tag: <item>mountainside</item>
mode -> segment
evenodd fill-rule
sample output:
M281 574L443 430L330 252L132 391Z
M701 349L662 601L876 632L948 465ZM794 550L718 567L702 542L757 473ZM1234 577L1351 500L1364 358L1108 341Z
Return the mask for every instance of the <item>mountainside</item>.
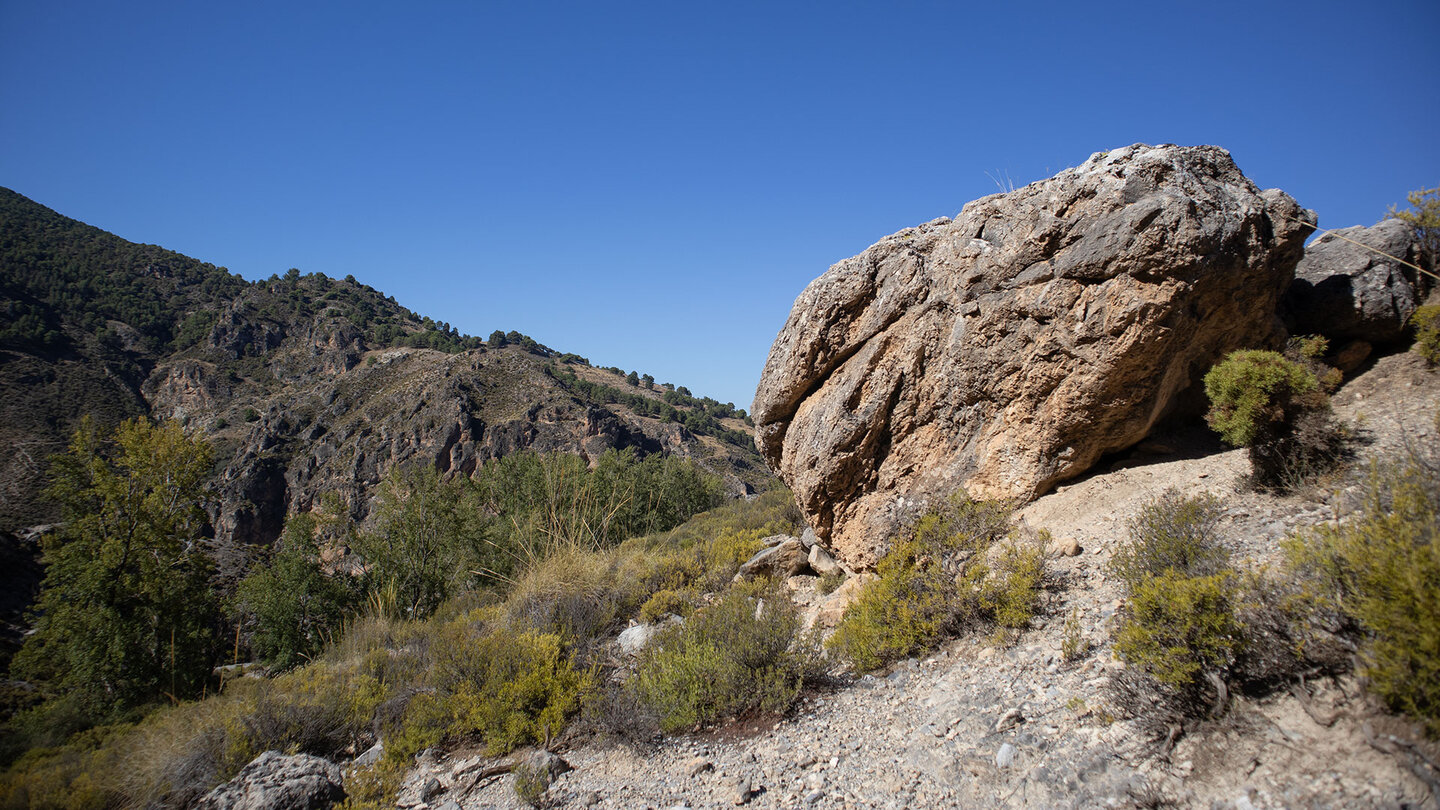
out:
M578 453L591 459L609 448L688 456L722 477L732 496L767 488L772 480L751 443L743 410L654 383L630 383L619 369L595 369L578 355L558 353L517 332L496 332L484 341L412 312L367 285L294 271L253 284L219 267L150 245L136 244L62 216L9 190L0 189L0 440L13 449L0 464L0 535L11 538L56 516L42 495L48 456L61 451L85 414L106 427L136 414L181 420L188 432L215 442L220 504L212 519L220 547L274 540L288 511L308 509L321 492L338 491L357 520L367 517L372 487L394 466L423 461L446 473L471 471L486 460L524 449Z

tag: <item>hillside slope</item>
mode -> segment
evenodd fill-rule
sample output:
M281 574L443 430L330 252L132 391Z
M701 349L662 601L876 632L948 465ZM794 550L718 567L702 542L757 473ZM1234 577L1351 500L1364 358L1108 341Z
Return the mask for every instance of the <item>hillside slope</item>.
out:
M1170 749L1136 718L1110 718L1113 685L1127 668L1114 654L1114 631L1123 593L1107 562L1126 537L1128 522L1169 487L1223 498L1222 541L1244 568L1254 571L1277 561L1279 541L1294 531L1351 513L1371 460L1394 459L1433 439L1440 402L1440 375L1411 353L1384 357L1335 394L1336 416L1361 429L1359 455L1347 472L1307 491L1281 497L1255 492L1242 484L1250 466L1243 450L1224 450L1208 435L1187 431L1162 437L1097 472L1029 503L1018 515L1030 528L1081 544L1077 557L1052 553L1049 563L1056 575L1044 612L1012 646L973 636L957 639L930 655L810 696L793 716L759 726L707 735L671 737L645 749L591 743L563 753L575 770L560 777L547 797L555 806L642 807L1036 807L1383 808L1428 806L1434 799L1403 749L1386 752L1385 735L1422 740L1417 730L1378 706L1354 676L1312 677L1289 691L1237 696L1223 717L1198 723ZM401 804L434 778L460 808L522 808L509 776L484 781L452 774L479 773L491 762L464 749L413 770ZM1088 651L1072 664L1064 661L1067 617L1075 614ZM801 602L815 585L814 577L794 577L789 584Z
M367 518L373 488L394 466L429 463L445 473L467 473L486 460L522 450L570 452L592 458L610 448L686 456L722 477L732 497L767 488L774 482L750 441L744 412L676 387L632 385L619 369L593 369L579 355L559 353L518 332L496 332L484 341L412 312L352 277L335 279L294 270L253 283L220 268L152 245L135 244L61 215L6 189L0 189L0 441L12 449L0 462L0 552L24 559L33 528L56 520L55 507L43 498L49 456L61 451L84 416L105 428L134 415L173 418L216 445L218 505L211 516L220 550L274 541L288 512L308 509L321 492L338 492L357 521ZM8 566L7 594L31 593L34 567ZM5 605L9 622L18 619L17 605Z

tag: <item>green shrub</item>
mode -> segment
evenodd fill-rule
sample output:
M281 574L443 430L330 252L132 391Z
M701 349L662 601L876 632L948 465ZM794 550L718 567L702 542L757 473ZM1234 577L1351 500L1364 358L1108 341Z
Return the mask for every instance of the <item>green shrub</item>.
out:
M637 696L655 711L662 731L671 732L694 727L753 712L781 713L792 705L804 681L818 672L818 650L812 638L801 633L800 619L792 603L783 594L754 587L737 587L725 593L717 602L694 613L686 623L661 631L643 654L633 681Z
M1129 536L1112 557L1109 571L1123 582L1126 598L1116 633L1115 652L1135 667L1135 673L1114 681L1118 704L1135 714L1152 713L1151 726L1198 714L1210 705L1203 695L1206 676L1224 679L1240 650L1245 631L1236 613L1241 594L1227 552L1218 543L1215 530L1219 515L1218 503L1209 495L1188 498L1170 489L1149 504L1130 522Z
M531 807L540 807L550 782L548 771L542 766L538 766L527 761L516 766L513 772L514 788L517 797L525 804Z
M1336 526L1320 526L1287 542L1286 554L1294 569L1317 584L1315 597L1321 607L1337 612L1353 626L1363 669L1373 688L1391 707L1423 721L1432 735L1440 736L1440 594L1440 474L1432 459L1413 459L1407 463L1373 468L1368 481L1365 504L1353 518Z
M1117 653L1167 687L1181 691L1192 690L1199 686L1202 674L1222 672L1234 658L1241 640L1241 628L1235 616L1236 591L1233 573L1228 571L1206 576L1188 576L1174 568L1146 579L1132 589L1115 643Z
M1043 565L1038 551L1011 546L1001 555L994 579L984 557L990 546L1009 533L1009 508L1004 503L972 501L959 492L946 503L922 516L877 564L877 577L867 584L849 608L829 643L830 649L848 659L857 671L869 671L931 648L961 628L985 619L994 620L1010 630L1025 626L1033 615Z
M1415 342L1412 349L1426 360L1429 365L1440 364L1440 304L1419 307L1412 316L1411 321L1415 330Z
M1331 373L1323 386L1312 368L1323 368L1312 360L1293 361L1271 351L1234 351L1205 375L1205 390L1211 406L1206 419L1228 444L1247 447L1257 485L1290 489L1335 465L1345 457L1348 433L1333 420L1326 390L1339 382Z
M320 522L310 512L291 515L286 522L279 549L270 553L266 562L258 566L239 584L232 612L237 622L250 626L249 646L258 658L273 668L285 669L316 656L338 632L358 600L349 576L329 576L322 569L315 537Z
M993 574L983 585L981 603L1001 632L1024 630L1037 612L1040 592L1044 577L1043 554L1039 548L1033 546L1023 547L1011 542L1002 547L1000 555L994 564Z
M655 592L641 607L638 618L642 623L655 624L670 615L687 616L694 610L696 595L692 592L683 592L670 589Z
M1216 574L1228 566L1228 553L1217 543L1216 528L1220 514L1219 502L1211 495L1187 497L1175 489L1169 489L1143 508L1129 523L1129 539L1122 543L1111 558L1109 569L1132 591L1145 581L1172 569L1189 577Z
M452 625L443 630L433 647L434 664L428 680L431 691L416 695L407 705L395 743L387 746L387 754L403 761L427 747L472 734L481 737L492 754L504 754L523 744L544 744L555 738L578 709L586 692L591 688L593 674L575 669L558 635Z
M1280 430L1292 422L1298 411L1313 401L1310 397L1318 388L1318 381L1305 368L1272 351L1245 350L1232 353L1207 373L1204 379L1205 391L1211 405L1207 420L1226 442L1236 446L1249 446Z
M97 726L77 735L60 747L31 749L0 776L0 806L7 808L42 808L60 810L102 810L119 805L124 796L119 787L124 777L122 750L114 741L128 734L129 726Z

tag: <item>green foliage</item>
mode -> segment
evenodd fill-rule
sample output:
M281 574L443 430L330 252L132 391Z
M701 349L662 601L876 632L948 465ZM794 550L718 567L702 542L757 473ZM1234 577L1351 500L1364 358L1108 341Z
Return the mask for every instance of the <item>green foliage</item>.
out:
M561 549L593 549L611 546L626 538L667 530L697 513L718 505L724 496L720 481L688 460L654 454L639 460L629 448L622 451L606 451L591 468L582 458L568 454L517 453L487 463L474 477L479 500L486 512L497 517L486 524L483 537L487 547L501 551L505 555L489 562L487 568L506 576L518 565L527 566Z
M1429 305L1418 308L1412 316L1411 323L1415 330L1415 342L1412 349L1432 366L1440 364L1440 305Z
M502 754L524 744L546 744L556 737L581 704L583 696L592 687L593 673L577 670L566 655L560 636L453 624L445 627L435 640L434 665L428 681L433 691L415 696L406 709L402 725L392 747L387 742L387 755L406 761L415 753L440 741L471 734L481 736L492 754Z
M1009 543L1003 545L993 567L993 575L983 583L981 591L981 605L991 616L993 621L1001 631L1016 631L1026 629L1037 611L1040 590L1044 580L1043 554L1040 548Z
M689 615L694 609L698 595L691 591L684 592L671 589L656 591L641 607L638 617L641 622L649 624L656 623L671 615L684 616Z
M1199 686L1203 673L1222 671L1232 662L1240 644L1242 630L1235 614L1236 591L1233 573L1228 571L1206 576L1191 576L1175 569L1169 569L1141 581L1130 590L1125 617L1116 636L1115 647L1118 654L1150 675L1163 685L1179 690L1189 690Z
M88 422L74 437L69 453L54 460L51 494L62 506L66 528L43 541L46 574L37 606L36 628L11 665L14 675L41 684L48 697L66 695L78 701L85 715L98 720L168 696L183 697L199 693L208 680L215 652L214 623L218 606L209 588L210 564L200 544L206 532L205 483L211 471L210 451L206 444L186 438L175 422L156 425L139 418L122 424L114 432L114 453L108 455Z
M1440 258L1440 187L1410 192L1406 198L1412 209L1403 211L1392 205L1389 215L1410 224L1415 231L1420 244L1424 262L1431 270L1435 269Z
M1411 458L1407 463L1373 467L1367 484L1364 504L1354 517L1337 525L1322 525L1285 543L1291 567L1316 585L1315 596L1323 607L1334 611L1351 623L1360 648L1360 660L1373 689L1393 708L1423 721L1432 735L1440 736L1440 624L1435 619L1440 616L1440 474L1432 459Z
M517 765L513 772L515 793L522 802L531 807L540 807L550 782L549 775L544 767L526 761Z
M1188 576L1203 576L1217 573L1228 567L1228 554L1218 542L1216 528L1220 515L1219 501L1207 494L1189 497L1174 489L1169 489L1143 508L1129 523L1129 539L1121 544L1110 560L1110 572L1133 590L1147 580L1172 569Z
M393 585L401 607L416 619L430 614L448 597L464 588L475 575L471 573L494 559L482 546L479 504L462 479L443 480L433 466L394 470L382 483L376 505L376 528L356 538L355 547L370 567L366 575L372 589L388 584Z
M1314 394L1319 388L1316 378L1304 368L1275 352L1247 350L1232 353L1208 372L1204 378L1205 390L1211 404L1207 420L1226 442L1235 446L1247 446L1266 440L1289 427L1301 409L1316 406Z
M1129 539L1113 554L1109 571L1123 582L1127 599L1116 635L1116 652L1161 687L1165 698L1183 714L1195 713L1203 704L1199 697L1204 676L1222 676L1233 663L1244 638L1244 628L1236 613L1240 596L1236 573L1230 567L1228 553L1219 545L1216 530L1220 505L1211 496L1185 497L1175 490L1168 490L1144 508L1130 523Z
M1300 354L1294 361L1273 352L1242 351L1233 353L1209 371L1205 378L1206 394L1212 402L1207 421L1230 444L1247 447L1256 485L1290 489L1337 465L1346 456L1349 433L1332 419L1327 391L1340 383L1340 373Z
M924 515L877 565L877 578L868 583L850 607L829 643L831 649L849 659L858 671L868 671L931 648L947 636L982 621L992 621L1008 631L1024 627L1034 614L1044 567L1038 552L1011 545L1003 548L994 571L986 561L990 548L1009 533L1009 509L1004 503L971 501L960 493L944 505Z
M792 705L804 680L817 674L818 648L810 637L803 635L795 607L783 594L752 589L735 588L723 594L717 602L696 612L686 623L661 631L643 654L634 681L636 692L656 713L662 730L669 732L692 728L752 712L781 713Z
M97 727L76 735L61 746L32 749L0 777L0 806L7 808L41 808L59 810L103 810L117 806L121 793L116 786L123 776L123 752L115 743L117 739L124 739L129 726L118 725Z
M359 599L350 576L328 576L321 567L316 536L322 522L334 522L334 516L307 512L290 515L277 548L267 555L269 559L254 570L239 584L232 612L237 622L250 627L249 648L267 665L280 669L287 669L318 654L336 635Z

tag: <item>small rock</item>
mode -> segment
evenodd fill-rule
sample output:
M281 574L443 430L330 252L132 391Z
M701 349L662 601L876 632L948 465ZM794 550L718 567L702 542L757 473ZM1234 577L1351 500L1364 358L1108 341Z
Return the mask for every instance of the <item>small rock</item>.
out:
M600 803L601 799L600 794L594 790L586 792L581 799L582 806L588 807L592 807Z
M800 573L809 567L809 556L799 538L787 537L777 545L764 548L741 566L734 578L739 581L766 576L782 579Z
M1002 769L1009 768L1013 763L1015 758L1016 752L1015 746L1009 743L1003 743L999 749L995 757L996 766Z
M711 771L715 768L713 764L708 758L698 756L691 759L686 765L685 770L688 776L692 778L704 772Z
M654 626L641 623L627 628L618 635L616 642L623 654L631 656L638 655L649 642L655 631Z
M824 576L841 573L842 569L831 554L821 546L815 543L810 549L808 558L810 567L819 575Z
M739 777L732 786L731 795L734 805L742 805L747 803L752 799L755 794L750 779L746 777Z
M440 793L444 790L438 779L432 776L425 781L421 788L419 795L422 802L428 803Z
M1079 542L1073 538L1064 538L1055 541L1051 546L1051 552L1056 556L1074 557L1079 555L1083 550Z
M384 750L383 739L376 742L373 746L355 758L352 764L357 767L368 767L375 764L383 756Z
M999 719L994 729L998 733L1021 724L1025 722L1026 718L1022 714L1020 707L1014 707L1005 712Z

